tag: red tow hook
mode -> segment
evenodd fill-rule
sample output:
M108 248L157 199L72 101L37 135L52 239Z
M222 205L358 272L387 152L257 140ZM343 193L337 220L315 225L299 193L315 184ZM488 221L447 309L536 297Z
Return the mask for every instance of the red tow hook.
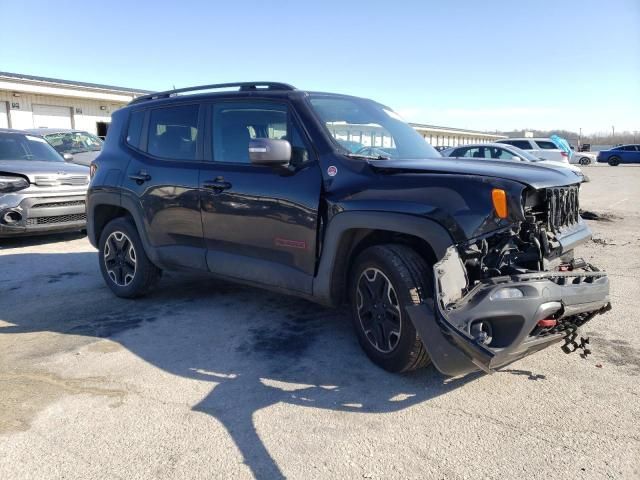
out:
M542 319L537 322L537 326L541 328L551 328L556 326L557 324L557 320L552 318L548 318L546 319Z

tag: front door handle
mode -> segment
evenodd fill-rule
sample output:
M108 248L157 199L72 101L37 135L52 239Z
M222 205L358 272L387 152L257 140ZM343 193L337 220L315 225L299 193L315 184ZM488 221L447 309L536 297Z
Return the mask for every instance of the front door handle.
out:
M232 188L232 183L225 181L223 177L218 177L214 180L210 181L205 181L203 185L204 188L218 192Z
M151 180L151 176L144 170L142 170L135 174L129 175L129 178L136 181L139 185L147 181Z

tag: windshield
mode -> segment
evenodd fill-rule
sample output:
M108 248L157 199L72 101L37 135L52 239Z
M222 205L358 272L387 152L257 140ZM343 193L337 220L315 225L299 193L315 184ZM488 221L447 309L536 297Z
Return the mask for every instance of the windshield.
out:
M29 135L12 133L0 133L0 160L26 160L43 161L64 162L63 158L41 137Z
M378 159L404 159L437 158L441 155L432 147L410 126L402 120L400 116L388 108L369 100L320 94L310 94L310 100L311 106L326 127L329 133L347 156Z
M59 133L51 134L45 136L46 140L59 152L63 154L67 153L72 154L90 151L97 151L101 150L103 142L100 138L87 132L63 132Z

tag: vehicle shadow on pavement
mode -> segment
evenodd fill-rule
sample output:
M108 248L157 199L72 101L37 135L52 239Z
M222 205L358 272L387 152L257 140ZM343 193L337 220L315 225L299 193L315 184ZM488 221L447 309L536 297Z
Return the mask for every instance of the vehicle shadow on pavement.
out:
M78 231L78 232L53 233L40 235L7 237L0 238L0 250L21 247L28 247L49 244L64 241L70 241L82 238L86 236L86 233Z
M224 425L255 477L261 479L285 478L260 435L271 444L308 444L321 448L313 443L314 431L328 429L332 425L311 425L301 438L287 434L286 417L291 412L274 411L274 415L286 415L268 431L260 430L255 417L260 410L281 404L335 411L347 414L396 412L445 394L479 377L476 373L460 379L446 379L431 367L403 375L390 374L373 365L358 346L347 312L324 308L306 301L200 276L168 274L152 294L140 300L124 300L114 297L104 284L97 270L95 253L4 255L1 262L35 256L31 263L45 270L39 273L42 282L56 273L56 264L72 265L77 275L66 276L48 287L62 293L47 296L46 304L6 309L0 296L0 319L15 325L0 327L0 334L52 331L63 334L112 339L147 362L171 374L211 383L213 389L192 409L212 416ZM326 417L338 422L341 417L337 415Z

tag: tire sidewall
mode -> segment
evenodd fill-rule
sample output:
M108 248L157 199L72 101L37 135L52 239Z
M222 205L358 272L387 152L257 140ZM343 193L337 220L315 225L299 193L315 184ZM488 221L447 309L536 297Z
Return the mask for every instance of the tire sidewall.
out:
M149 261L144 251L142 243L136 228L131 220L123 217L110 221L102 231L99 242L99 263L100 269L106 284L118 297L131 298L141 295L145 286L145 279L144 270L151 266ZM136 270L133 279L129 285L124 286L120 286L114 283L106 271L106 266L104 260L104 248L107 240L112 233L118 231L123 232L130 240L134 248L136 256Z
M620 162L619 158L614 156L615 157L611 157L608 162L610 166L618 166Z
M357 258L351 273L349 285L349 295L352 321L359 343L369 357L383 368L390 371L400 371L406 362L406 356L414 344L416 337L416 330L406 312L406 306L413 304L409 292L411 288L398 272L397 267L384 256L379 254L379 250L373 246ZM357 304L357 291L358 281L362 272L369 268L375 268L383 272L392 284L398 298L401 315L401 333L399 341L394 350L388 353L381 352L372 345L365 334L359 318Z

